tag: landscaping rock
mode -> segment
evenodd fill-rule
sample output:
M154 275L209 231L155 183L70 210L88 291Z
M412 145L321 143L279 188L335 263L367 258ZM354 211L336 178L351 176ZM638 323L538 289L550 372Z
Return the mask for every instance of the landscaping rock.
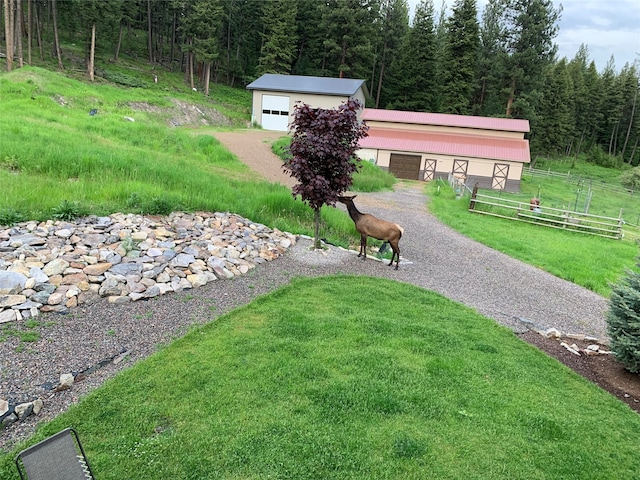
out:
M134 301L199 287L219 278L228 279L247 273L258 264L275 259L297 242L294 235L275 230L230 213L202 213L193 214L178 212L165 217L149 217L120 213L105 217L90 216L74 222L24 222L0 231L0 323L35 317L41 311L64 313L79 305L93 303L102 297L113 303Z

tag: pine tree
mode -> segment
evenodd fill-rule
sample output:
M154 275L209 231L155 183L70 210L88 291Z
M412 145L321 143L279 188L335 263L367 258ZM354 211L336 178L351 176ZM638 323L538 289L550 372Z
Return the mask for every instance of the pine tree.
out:
M574 112L574 98L573 85L567 68L566 59L563 59L546 72L543 88L543 97L540 101L537 110L535 134L531 137L531 145L532 151L538 154L559 156L564 155L573 137L575 117Z
M434 9L432 0L422 0L418 5L415 12L413 24L404 39L399 53L391 64L388 80L383 89L383 100L380 107L411 111L435 111L437 95L436 42L434 20Z
M326 33L319 28L307 28L318 22L318 18L322 18L322 12L325 7L324 3L312 1L304 1L298 3L297 30L297 36L298 40L296 49L297 55L293 67L293 74L300 75L322 76L324 72L323 70L326 58L326 53L323 45Z
M626 369L634 373L640 373L640 275L638 271L628 270L620 282L613 287L609 303L609 309L606 317L608 334L611 339L610 347L619 361L624 365Z
M504 90L502 80L508 76L505 70L507 54L503 41L504 35L501 16L503 12L498 3L494 1L487 4L484 9L480 29L480 44L477 69L477 77L473 102L473 114L485 116L504 116Z
M575 154L579 154L584 133L587 128L587 112L589 111L591 99L587 96L587 87L586 78L588 70L588 63L589 57L587 45L582 44L573 59L569 62L568 67L569 74L571 78L573 86L574 112L574 121L575 125L574 136L567 152L568 155Z
M379 15L378 3L374 0L330 0L323 4L322 15L318 28L325 34L324 44L326 63L322 66L326 76L334 76L342 78L369 78L372 66L373 46L376 42L374 25Z
M297 0L272 0L263 4L263 22L264 27L263 40L259 62L256 72L258 76L266 73L281 74L290 74L295 54L296 40L296 30Z
M558 31L557 23L561 10L555 8L551 0L493 0L503 5L504 45L509 55L504 70L508 76L504 80L503 86L508 92L505 115L517 118L531 118L535 116L535 109L540 96L540 91L545 71L554 61L557 48L553 41Z
M612 55L601 75L602 85L602 89L601 120L600 124L598 142L610 156L615 155L624 101L620 79L615 70L615 61Z
M444 69L444 75L442 91L443 95L441 108L443 112L462 114L471 114L471 107L476 79L476 74L479 46L479 26L477 18L477 11L476 0L456 0L453 6L453 12L446 25L446 39L443 63Z
M383 85L388 76L392 59L396 57L403 40L406 36L409 29L409 15L408 11L407 0L383 0L381 6L380 33L379 31L380 43L376 56L378 59L376 63L376 68L373 73L371 85L375 98L375 109L386 103L383 93Z

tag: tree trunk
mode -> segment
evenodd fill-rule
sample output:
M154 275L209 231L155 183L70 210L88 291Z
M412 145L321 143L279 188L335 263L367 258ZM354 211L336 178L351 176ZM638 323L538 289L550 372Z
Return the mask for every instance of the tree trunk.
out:
M95 21L92 25L91 35L91 39L90 52L88 64L88 74L90 81L94 82L94 70L95 50L95 46L96 26Z
M615 152L616 142L615 142L618 130L619 123L613 128L610 139L609 148L609 155L614 156Z
M16 0L16 7L14 25L17 25L17 28L14 27L15 40L17 45L17 49L19 65L20 68L24 67L23 48L22 42L23 34L23 16L21 0Z
M27 15L27 44L28 56L27 63L30 65L32 62L31 54L32 44L32 22L33 24L32 15L32 0L28 0Z
M204 92L207 97L209 94L210 72L211 68L211 62L205 62L204 69Z
M36 38L39 50L41 60L44 60L44 53L43 46L41 29L40 22L40 18L38 14L39 8L36 3L35 9L35 13L34 17L36 30Z
M124 33L124 26L121 22L120 27L120 29L117 43L116 48L114 54L114 62L118 62L119 56L119 52L121 48L122 40Z
M189 84L191 89L195 91L194 72L194 54L191 50L188 54L189 72L190 72L189 77Z
M636 89L633 102L631 114L627 131L624 144L622 151L622 158L624 162L624 156L627 146L630 135L635 113L636 102L638 93L638 88L636 88ZM630 157L629 163L631 163L631 158L633 157Z
M11 72L13 67L13 47L12 42L14 37L13 34L13 0L4 0L5 33L6 45L6 66L7 72Z
M377 89L375 105L375 109L379 108L379 104L381 92L383 82L383 78L385 67L386 58L387 44L386 40L383 47L381 63Z
M633 148L631 154L630 159L630 163L631 163L636 153L637 147L638 147L639 139L640 137L636 137L636 140Z
M317 249L321 249L321 244L319 232L320 230L320 208L316 208L314 211L314 248Z
M512 111L512 106L514 99L515 95L516 83L516 79L512 78L509 94L508 100L507 102L506 115L507 117L511 117Z
M149 60L150 64L154 62L153 50L152 33L152 15L151 0L147 0L147 4L148 26L148 42Z
M578 145L576 149L576 158L581 152L582 145L584 140L587 127L586 126L584 127L579 140Z
M176 34L177 25L176 24L176 16L175 12L173 13L172 26L171 42L170 51L170 70L173 71L173 66L175 50Z
M64 67L62 61L59 39L57 24L57 0L52 0L51 7L52 5L52 12L54 35L54 47L58 61L59 68L64 71Z

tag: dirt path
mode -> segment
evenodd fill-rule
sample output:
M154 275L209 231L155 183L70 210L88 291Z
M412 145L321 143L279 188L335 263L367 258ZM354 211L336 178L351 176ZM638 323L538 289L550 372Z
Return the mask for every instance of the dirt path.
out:
M221 132L217 132L213 134L227 149L233 153L244 163L254 170L257 174L270 181L276 183L291 187L295 184L295 179L285 174L282 169L282 162L279 157L272 152L271 145L273 141L286 135L284 132L275 132L260 130L240 130L242 131Z

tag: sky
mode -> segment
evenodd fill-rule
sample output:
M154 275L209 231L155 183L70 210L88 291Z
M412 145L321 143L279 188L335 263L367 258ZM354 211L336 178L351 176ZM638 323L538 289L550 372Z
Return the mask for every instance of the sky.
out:
M581 44L585 44L588 48L590 60L594 60L598 71L602 71L613 54L615 71L620 71L627 61L630 65L636 60L640 65L640 0L552 0L555 6L563 5L559 24L559 31L555 41L558 47L558 58L566 57L569 61L575 56ZM434 6L438 12L443 1L450 8L455 0L434 0ZM420 0L408 0L411 16ZM479 15L489 0L477 0Z

